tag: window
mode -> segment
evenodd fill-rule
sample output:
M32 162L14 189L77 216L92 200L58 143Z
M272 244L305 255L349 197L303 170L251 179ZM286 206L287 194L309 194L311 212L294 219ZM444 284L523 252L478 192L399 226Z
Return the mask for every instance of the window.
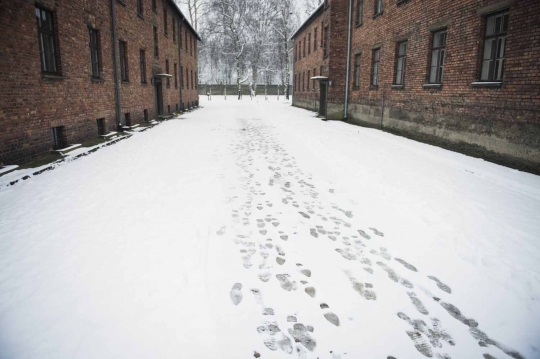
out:
M307 90L309 93L310 89L311 76L311 72L309 69L307 73L306 84Z
M125 113L125 119L124 126L129 127L131 127L132 123L131 122L131 118L130 113Z
M383 0L375 0L374 15L375 16L381 14L383 11Z
M324 28L324 39L323 52L324 58L328 57L329 55L329 28L330 27L326 26Z
M101 68L100 58L99 43L99 35L98 31L93 29L89 29L89 45L90 53L91 75L94 78L100 78Z
M152 7L153 11L157 13L157 0L152 0Z
M38 36L41 66L41 70L45 73L58 74L58 64L56 52L55 35L54 22L53 24L52 12L38 7L36 6L35 11L38 29Z
M505 50L505 45L507 33L509 17L509 11L486 17L486 31L484 41L484 46L481 76L481 81L502 81L503 73Z
M143 15L143 0L137 0L137 14L141 16Z
M58 126L52 128L53 146L54 150L59 150L64 148L67 147L67 141L64 132L64 127L62 126Z
M174 14L171 19L171 25L173 32L173 42L177 43L176 42L176 24L174 16Z
M168 105L168 114L172 113L171 112L171 107L172 106Z
M195 88L198 88L198 84L199 80L198 79L198 74L196 70L195 72Z
M313 51L315 51L317 50L317 43L318 29L319 28L315 27L314 32L314 39L313 46L314 44Z
M194 40L193 42L193 38L190 34L189 38L190 42L190 56L193 56L193 46Z
M380 49L374 49L372 55L372 81L371 85L374 87L378 87L379 83L379 79L380 59Z
M189 89L189 71L186 67L186 89Z
M178 76L177 69L177 65L175 62L174 67L174 73L175 85L175 89L178 89Z
M356 19L356 25L358 26L362 25L363 21L363 10L364 0L357 0Z
M97 123L98 133L99 136L102 136L106 134L105 121L104 117L99 119L97 119Z
M147 83L146 70L146 63L145 50L141 49L140 52L140 66L141 78L141 82L142 84L146 84Z
M302 75L302 92L305 92L305 72L303 72Z
M306 55L306 37L304 37L303 44L303 55L302 55L305 59Z
M406 62L407 42L408 41L404 41L397 44L397 53L396 64L395 75L396 73L395 82L396 85L404 85L405 81Z
M324 34L324 30L323 23L321 23L321 29L323 29L321 35L321 41L320 46L323 47Z
M194 89L194 77L193 70L191 70L191 89Z
M183 66L180 66L180 76L181 88L184 89L184 85L183 70Z
M148 110L146 109L144 109L143 112L143 116L144 122L148 122L149 120L148 114Z
M321 64L320 69L320 76L323 76L323 67Z
M189 50L188 47L188 35L186 30L185 32L185 48L187 54Z
M176 108L176 112L180 111L179 110L179 105L177 104L175 106Z
M308 56L311 52L311 33L309 33L308 38Z
M445 51L447 34L447 30L445 29L440 31L433 33L433 39L431 57L430 70L429 79L429 83L436 84L440 84L443 80L443 76L445 60Z
M312 80L312 89L315 90L315 86L316 80ZM313 71L313 77L316 77L316 68L314 68Z
M167 36L168 36L168 25L167 10L164 6L163 13L164 11L164 35Z
M169 60L166 60L166 73L169 74ZM167 89L168 88L170 88L170 77L167 77L166 82Z
M153 27L154 39L154 57L158 58L159 56L158 36L158 30L156 26Z
M357 89L360 87L360 80L361 60L361 54L357 54L356 56L355 54L354 71L354 88Z
M119 41L120 57L121 78L123 82L128 82L129 80L127 52L127 43L124 41Z

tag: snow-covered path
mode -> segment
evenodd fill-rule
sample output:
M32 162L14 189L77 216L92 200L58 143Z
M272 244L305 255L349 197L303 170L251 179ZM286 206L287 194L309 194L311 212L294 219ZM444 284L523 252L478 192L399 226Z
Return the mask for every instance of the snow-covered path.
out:
M315 119L313 114L272 98L271 102L214 98L212 102L202 101L203 108L74 162L0 192L0 358L353 358L540 358L540 178L379 131Z

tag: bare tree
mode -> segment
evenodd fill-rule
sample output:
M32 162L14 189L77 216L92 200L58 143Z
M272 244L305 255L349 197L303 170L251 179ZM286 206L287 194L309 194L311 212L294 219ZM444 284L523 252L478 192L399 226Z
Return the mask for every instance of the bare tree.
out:
M174 0L178 4L184 5L188 8L189 20L191 24L196 31L199 31L200 25L199 27L200 20L205 14L207 10L208 0Z

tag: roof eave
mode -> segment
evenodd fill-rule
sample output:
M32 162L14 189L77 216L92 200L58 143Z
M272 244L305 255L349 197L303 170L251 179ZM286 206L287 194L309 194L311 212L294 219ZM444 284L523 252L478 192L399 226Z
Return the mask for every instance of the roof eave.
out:
M324 1L323 1L306 20L295 32L291 35L290 40L294 39L303 29L309 25L312 21L324 8Z

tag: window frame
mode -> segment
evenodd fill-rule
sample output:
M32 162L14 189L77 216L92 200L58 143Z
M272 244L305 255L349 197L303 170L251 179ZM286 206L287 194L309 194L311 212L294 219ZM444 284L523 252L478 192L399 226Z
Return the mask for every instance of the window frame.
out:
M157 26L153 26L154 48L154 58L159 58L159 39L158 30Z
M147 84L146 63L146 53L145 49L140 49L140 65L141 79L141 83L143 84Z
M506 50L506 44L508 33L508 25L510 12L508 8L507 9L485 16L485 29L484 33L480 64L480 72L479 76L480 82L502 82L504 77L504 69ZM491 50L490 58L486 59L487 42L493 40L494 40ZM493 34L488 35L490 18L495 18L493 25L495 29ZM486 61L490 61L488 70L487 79L484 78L484 68ZM501 18L501 24L502 32L496 32L497 18ZM502 49L502 57L499 58L497 54L501 53L500 48L500 40L503 40ZM500 72L500 76L497 76L496 72ZM499 61L500 65L497 64Z
M363 23L363 16L364 0L357 0L356 3L356 25L357 27L362 25Z
M91 73L91 77L95 79L101 79L102 71L101 55L100 42L100 34L99 30L95 29L89 27L89 45L90 57ZM92 40L96 40L94 44Z
M394 85L404 86L405 84L406 67L407 63L407 58L408 40L404 40L396 43L396 61L395 66ZM404 45L404 49L403 54L401 53L402 45ZM400 63L401 65L401 71L400 68Z
M355 56L353 72L353 89L355 89L355 90L360 88L361 65L361 60L362 54L358 52Z
M180 77L181 89L184 89L185 88L184 84L184 80L183 71L184 73L184 68L181 64L180 69Z
M177 39L176 32L176 20L173 13L172 15L171 13L171 23L173 38L173 43L176 43L176 37Z
M311 53L311 32L309 32L308 37L308 46L307 44L308 50L308 55L312 54Z
M315 27L314 30L314 35L313 50L315 53L318 49L318 43L317 39L318 35L318 27Z
M152 0L152 9L154 13L157 13L157 0Z
M169 60L167 59L165 60L166 74L169 75L170 68L169 64ZM168 88L172 87L170 85L170 77L167 77L166 80L166 87Z
M129 78L128 57L128 51L127 42L122 40L119 40L119 49L120 65L121 81L124 82L129 82Z
M40 55L41 71L43 74L60 75L60 66L56 27L54 11L35 5L35 13L37 24L38 44ZM50 17L50 29L48 29L42 25L43 21L43 12ZM50 38L50 43L47 51L46 48L44 38L46 37ZM39 10L39 19L37 13ZM47 52L51 50L51 54ZM55 67L52 69L49 67Z
M174 66L174 71L175 85L175 89L178 89L178 76L177 67L177 63L174 63L173 68Z
M137 0L137 15L141 17L145 16L144 15L144 11L143 0Z
M374 13L373 17L376 17L382 14L384 10L384 5L383 0L374 0Z
M433 32L432 34L429 66L428 79L427 83L434 85L442 84L444 79L444 70L446 62L446 50L447 44L448 32L447 28L443 28ZM442 33L444 33L444 44L435 47L435 41L437 40L437 36ZM433 64L434 56L437 51L437 63L434 67ZM432 82L432 74L435 68L436 69L435 78ZM441 50L443 55L441 59Z
M326 25L324 28L324 33L323 52L323 58L328 58L329 56L329 25Z
M164 27L164 36L167 37L168 37L168 14L167 9L164 5L163 9Z
M380 80L379 82L380 76L380 68L381 52L381 48L374 48L376 49L372 49L372 61L371 78L371 82L370 86L373 88L378 88L379 86Z

